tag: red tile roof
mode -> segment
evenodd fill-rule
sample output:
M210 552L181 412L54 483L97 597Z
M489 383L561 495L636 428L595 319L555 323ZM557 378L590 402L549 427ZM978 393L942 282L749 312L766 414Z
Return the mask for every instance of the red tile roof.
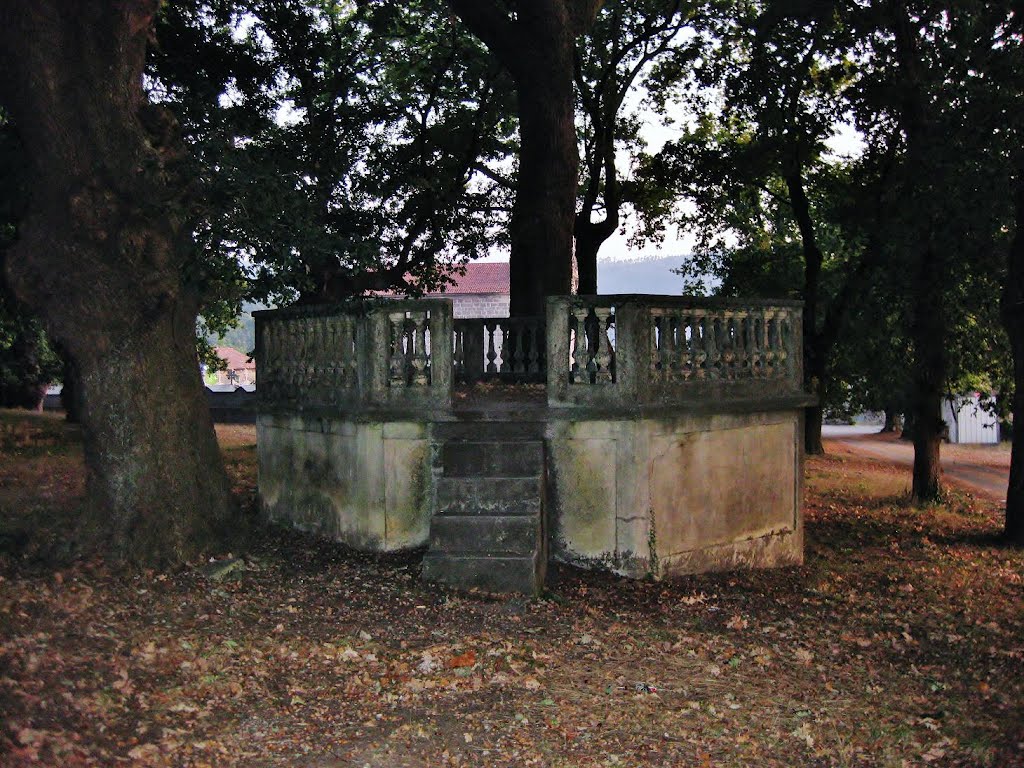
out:
M471 262L466 265L466 271L465 275L452 274L454 284L448 286L443 294L430 294L434 295L473 294L508 294L510 290L509 266L508 262Z
M215 352L227 365L227 370L236 370L255 369L255 363L248 359L247 355L231 347L215 347Z

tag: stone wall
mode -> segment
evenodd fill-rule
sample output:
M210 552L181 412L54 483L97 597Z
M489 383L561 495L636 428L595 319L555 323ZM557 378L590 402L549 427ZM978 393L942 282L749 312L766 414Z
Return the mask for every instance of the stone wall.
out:
M631 577L659 576L746 567L760 567L802 562L800 411L791 408L783 411L718 414L703 412L634 419L553 419L548 426L552 551L557 559L584 566L602 566Z
M341 418L261 414L258 419L259 488L261 511L267 520L287 523L302 530L313 532L365 551L393 551L419 546L427 541L430 515L431 472L429 424L405 421L363 422Z
M801 389L800 307L796 303L639 296L550 298L546 317L497 323L511 341L494 342L496 322L454 321L449 301L385 302L350 308L276 311L257 315L260 382L258 437L260 498L264 515L372 551L389 551L427 544L437 494L434 464L454 426L481 437L493 432L495 422L543 431L547 482L542 495L551 553L557 559L637 577L796 563L802 560L801 483L801 409L813 401ZM506 397L500 388L484 388L488 398L469 398L462 407L453 402L453 377L472 383L506 375L546 383L546 401ZM493 366L495 353L511 357Z
M453 305L454 318L458 319L469 318L503 318L509 316L510 296L506 294L450 294Z

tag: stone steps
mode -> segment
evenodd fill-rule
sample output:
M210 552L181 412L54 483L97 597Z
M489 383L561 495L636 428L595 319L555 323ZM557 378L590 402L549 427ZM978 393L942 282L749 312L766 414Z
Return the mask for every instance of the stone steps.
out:
M492 592L538 593L542 586L546 560L543 526L544 446L542 441L520 431L507 435L488 424L475 431L487 437L479 439L460 435L445 440L436 452L435 478L436 488L428 551L423 560L423 579L462 589L474 588Z

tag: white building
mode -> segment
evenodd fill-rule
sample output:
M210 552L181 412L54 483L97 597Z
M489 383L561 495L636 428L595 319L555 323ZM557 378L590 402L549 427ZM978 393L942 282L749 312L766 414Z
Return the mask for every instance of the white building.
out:
M980 392L969 395L954 395L948 396L942 400L941 416L947 427L950 443L996 444L1000 439L998 418L995 413L983 406Z

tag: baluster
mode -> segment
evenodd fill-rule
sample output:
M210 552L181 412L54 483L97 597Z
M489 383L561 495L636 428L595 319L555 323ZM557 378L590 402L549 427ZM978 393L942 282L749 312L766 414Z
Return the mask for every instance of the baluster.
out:
M485 349L486 347L486 357L487 363L484 371L488 374L494 374L499 372L495 362L498 356L495 346L495 342L494 337L497 326L496 322L492 320L490 321L485 321L484 325L486 340Z
M540 353L538 341L538 326L536 321L530 321L528 328L528 334L529 344L527 372L531 374L537 374L541 372L540 365Z
M500 350L500 362L498 366L499 374L508 374L514 372L511 348L514 343L512 336L512 320L498 320L498 328L501 334L501 340L500 345L496 345Z
M355 326L355 322L353 318L346 316L342 327L342 363L346 387L351 388L355 388L357 381L356 367Z
M765 359L768 377L772 379L778 374L778 318L775 309L768 310L768 317L765 332L767 339L767 349L765 353Z
M510 322L510 332L512 348L512 369L515 374L525 374L527 370L526 359L526 352L524 348L525 340L525 331L526 327L524 322L516 321L513 326Z
M703 360L703 345L700 339L700 316L696 311L692 311L687 316L687 322L689 326L689 337L688 344L690 356L690 376L695 379L702 379L705 373L701 367Z
M763 311L759 310L751 313L748 321L750 366L751 376L754 378L760 378L762 374L761 365L761 329L763 322Z
M651 374L652 380L662 374L661 371L660 342L662 333L661 328L661 316L658 310L651 308L650 313L651 324L650 343L650 362Z
M673 379L685 382L689 377L688 363L690 355L688 342L686 337L687 321L686 312L677 309L672 315L672 323L674 347L673 352Z
M789 378L791 374L792 356L790 347L791 343L790 322L788 314L785 310L779 310L778 331L778 351L779 369L778 374L780 378Z
M465 332L463 327L459 326L454 329L454 340L453 363L456 379L464 382L466 378L465 351Z
M572 370L575 375L574 383L589 383L588 360L588 349L586 325L586 319L588 315L588 308L572 308L572 314L576 321L576 326Z
M413 329L411 362L412 376L411 382L413 386L426 386L428 382L428 356L426 350L426 328L428 320L427 313L423 312L413 313L412 321Z
M676 324L674 315L670 314L662 315L661 350L662 377L666 381L671 381L676 378L677 370L677 361Z
M733 312L727 310L723 312L722 323L722 343L721 347L722 353L722 370L724 378L731 380L735 378L736 355L736 336L735 321Z
M706 371L708 379L718 379L720 375L720 354L719 349L720 319L709 311L705 318L705 329L704 338L706 358Z
M596 331L596 346L593 358L595 368L594 383L610 383L612 379L611 366L612 355L610 339L608 337L608 327L611 320L611 308L593 308L597 324Z
M390 329L391 348L389 358L389 386L405 386L407 382L406 373L406 352L404 347L406 339L406 317L405 312L394 312L388 314Z

